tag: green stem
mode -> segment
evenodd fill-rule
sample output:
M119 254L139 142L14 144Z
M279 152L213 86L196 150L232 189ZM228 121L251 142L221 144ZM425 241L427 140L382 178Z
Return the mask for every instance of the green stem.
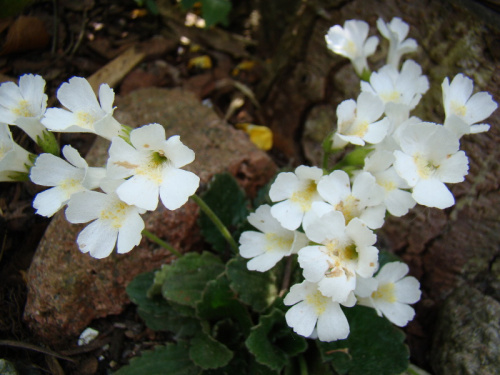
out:
M239 248L234 239L227 228L222 222L219 218L212 210L198 195L195 194L190 197L200 208L209 218L229 244L235 253L239 253Z
M178 257L182 257L183 254L177 250L169 244L158 237L152 233L145 229L142 232L143 235L153 242L154 242L174 254Z
M300 372L300 375L308 375L308 373L307 364L303 355L299 355L301 356L298 356Z

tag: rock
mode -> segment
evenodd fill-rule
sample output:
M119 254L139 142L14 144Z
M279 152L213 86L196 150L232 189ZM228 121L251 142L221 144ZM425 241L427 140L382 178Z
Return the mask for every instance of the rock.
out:
M32 331L45 342L54 345L59 345L78 335L92 320L110 314L118 314L129 301L125 293L125 287L137 274L155 269L173 258L170 253L145 239L128 254L121 255L113 254L107 258L98 260L80 252L74 242L83 225L69 225L61 210L52 220L38 248L28 273L28 294L24 317ZM115 114L118 120L127 125L138 126L155 122L165 125L167 136L179 134L183 143L195 151L197 160L185 168L200 176L202 189L214 174L225 171L231 172L251 197L276 173L276 166L266 154L251 144L246 135L220 120L212 110L204 106L189 92L179 89L170 90L154 88L149 88L135 91L118 101ZM143 216L147 229L183 252L200 249L202 244L197 225L198 207L190 201L177 211L167 211L160 202L157 210ZM107 157L108 142L99 138L86 158L91 166L103 165Z
M476 289L468 286L460 286L446 299L436 325L431 358L433 369L437 375L491 375L498 374L500 367L500 303L492 298L484 295Z

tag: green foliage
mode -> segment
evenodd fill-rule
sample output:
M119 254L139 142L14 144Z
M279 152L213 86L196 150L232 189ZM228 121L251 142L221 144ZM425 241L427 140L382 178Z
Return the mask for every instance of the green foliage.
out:
M273 303L277 296L278 290L276 283L276 277L272 270L267 272L248 271L246 264L248 262L240 257L235 257L228 262L227 267L227 273L231 283L231 288L238 294L241 301L251 306L256 312L262 312L269 307Z
M277 309L273 309L270 314L261 316L259 324L254 327L245 343L250 352L255 355L256 361L272 369L280 372L288 362L290 358L306 350L307 348L307 343L305 339L292 333L285 320L285 315L283 311Z
M188 356L189 350L187 343L178 343L176 344L167 344L166 346L158 347L151 351L144 351L140 357L133 358L128 366L123 367L116 372L115 375L140 375L144 374L153 375L162 375L166 374L173 375L197 375L201 373L201 369L194 365Z
M245 195L232 175L228 173L224 173L215 176L202 198L228 229L232 232L234 237L238 238L240 230L245 223L248 215L247 202ZM199 221L201 232L207 242L211 244L217 251L223 254L226 250L227 244L226 240L207 215L201 212Z
M196 304L201 298L203 290L208 282L217 277L220 273L224 271L224 265L220 259L211 253L205 252L203 254L191 253L185 255L170 265L162 268L162 272L166 273L163 280L162 293L166 300L188 306L195 308Z
M19 15L24 9L26 7L33 3L33 0L0 0L0 18L5 18Z
M184 9L191 9L197 2L201 2L202 17L205 19L206 27L210 27L211 26L219 23L225 26L227 26L229 23L228 17L232 7L231 1L227 0L182 0L181 4Z
M278 294L283 280L285 260L266 273L247 270L247 260L235 255L226 263L217 255L206 251L202 253L189 253L156 271L137 276L126 289L131 300L138 305L138 313L150 329L171 332L176 344L170 344L144 353L117 374L154 374L158 373L220 375L224 374L273 375L282 373L292 375L306 371L310 374L388 375L402 373L408 366L408 350L404 343L404 334L384 318L379 318L373 309L358 306L344 309L352 331L348 339L330 343L320 343L316 346L308 346L308 340L295 334L286 322L283 301ZM248 203L233 177L223 174L215 177L204 196L204 200L232 230L240 230L246 221ZM226 241L206 217L201 219L202 231L216 252L226 256ZM303 279L296 260L292 258L288 275L292 284ZM392 254L381 252L380 263L396 260Z
M386 319L378 316L374 309L362 306L356 306L352 308L343 309L350 325L350 333L348 339L327 343L317 341L324 362L329 360L336 373L354 375L393 375L400 374L408 368L409 362L409 349L404 343L405 336L403 332L394 326Z
M160 14L159 13L158 6L157 8L156 0L134 0L137 4L138 6L143 7L145 6L151 14L156 15Z

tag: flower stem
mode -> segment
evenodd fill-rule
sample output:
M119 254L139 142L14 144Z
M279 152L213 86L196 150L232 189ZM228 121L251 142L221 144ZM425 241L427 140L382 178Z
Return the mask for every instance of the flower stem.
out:
M177 250L169 244L158 237L152 233L145 229L142 231L142 235L143 235L153 242L166 249L177 256L178 257L182 257L183 254Z
M301 355L298 357L299 363L300 375L308 375L308 373L307 364L303 355Z
M235 253L238 253L239 249L234 239L227 228L213 211L198 195L195 194L191 196L193 200L200 208L209 218L229 244Z

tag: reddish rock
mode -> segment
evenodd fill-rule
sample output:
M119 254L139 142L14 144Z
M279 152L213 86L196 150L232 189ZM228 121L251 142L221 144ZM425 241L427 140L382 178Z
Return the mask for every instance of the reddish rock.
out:
M170 253L145 239L129 253L121 255L113 254L108 258L97 260L79 251L75 243L76 236L84 225L71 225L65 219L62 210L52 220L39 246L28 273L28 297L24 316L32 331L44 341L53 345L64 343L78 335L92 320L110 314L118 314L129 301L125 293L125 287L137 274L155 269L173 258ZM196 152L196 161L186 168L200 176L203 187L214 174L227 170L235 175L243 188L251 195L274 175L276 167L267 155L253 146L244 133L236 130L219 119L212 110L201 105L192 93L178 89L170 90L150 88L136 91L118 101L117 118L123 123L134 126L157 122L164 125L168 136L179 134L183 142ZM196 223L199 208L193 203L189 202L177 211L169 211L160 204L156 211L144 215L146 228L183 252L199 249L202 243ZM108 142L99 138L87 158L91 166L103 165L107 156Z

